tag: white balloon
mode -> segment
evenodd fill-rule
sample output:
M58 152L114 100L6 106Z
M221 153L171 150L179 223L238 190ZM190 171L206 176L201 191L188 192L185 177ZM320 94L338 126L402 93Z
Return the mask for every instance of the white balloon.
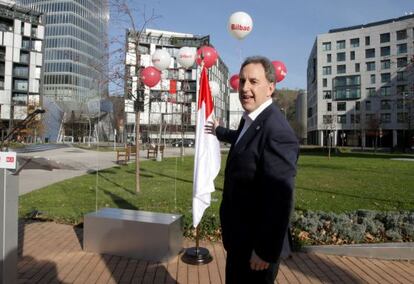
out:
M194 64L196 57L196 50L195 48L187 47L183 47L179 49L177 60L179 64L185 68L189 68L194 65Z
M169 67L171 62L171 57L169 53L166 50L158 49L153 53L152 58L152 62L155 67L159 70L162 71Z
M220 92L220 88L218 83L214 81L209 81L209 83L212 97L213 96L218 96Z
M229 19L228 24L228 29L231 34L236 38L238 39L242 39L245 37L252 31L253 27L253 23L252 19L249 14L240 11L232 14Z

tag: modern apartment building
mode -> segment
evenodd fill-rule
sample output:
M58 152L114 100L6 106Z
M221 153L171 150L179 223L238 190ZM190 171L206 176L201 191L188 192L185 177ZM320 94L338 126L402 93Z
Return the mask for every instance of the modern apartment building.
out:
M314 44L308 60L307 77L307 131L309 144L328 145L326 144L370 147L397 147L408 146L412 139L414 124L414 66L413 62L414 50L414 14L401 17L362 25L330 30L328 33L318 35Z
M156 49L165 49L172 57L170 66L162 72L161 81L152 88L144 87L144 110L140 115L140 126L142 142L157 142L161 139L166 142L180 138L194 139L199 84L200 68L196 65L188 69L182 68L177 61L178 54L180 47L191 47L195 49L210 42L209 36L202 37L188 34L150 29L146 29L141 35L139 40L140 62L143 67L152 65L151 58ZM128 141L133 141L135 130L135 121L134 102L138 92L137 87L135 47L135 35L133 31L127 31L126 37L127 43L125 81L125 131L124 135ZM209 80L217 82L219 86L220 92L214 99L215 115L223 120L226 125L228 124L228 100L229 88L228 84L229 72L227 67L219 57L217 63L208 70Z
M77 131L92 118L99 114L101 98L108 95L107 70L107 29L109 17L108 4L106 0L58 0L54 1L34 0L18 0L17 3L44 14L45 34L43 88L43 94L47 103L47 108L53 108L54 104L58 110L49 111L54 113L53 117L56 121L49 120L50 140L56 140L60 129L60 134L78 137L82 134Z
M24 119L41 105L40 87L41 83L42 59L42 49L44 34L44 29L41 14L25 8L21 8L7 1L0 1L0 115L1 137L5 137L15 124ZM25 136L29 139L37 135L26 130Z

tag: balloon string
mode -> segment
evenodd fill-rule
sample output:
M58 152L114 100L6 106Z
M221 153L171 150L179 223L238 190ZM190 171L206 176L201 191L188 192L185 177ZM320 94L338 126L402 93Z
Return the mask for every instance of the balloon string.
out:
M241 41L238 42L239 56L239 62L241 66L242 63L242 46Z

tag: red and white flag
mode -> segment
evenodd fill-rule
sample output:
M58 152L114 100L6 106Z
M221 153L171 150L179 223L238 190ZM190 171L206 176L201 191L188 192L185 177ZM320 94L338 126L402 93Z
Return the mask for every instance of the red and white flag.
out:
M221 163L220 146L218 139L213 135L205 133L205 126L208 121L212 121L214 107L206 68L203 67L201 73L197 117L196 132L194 170L193 195L193 204L192 208L193 212L193 226L197 227L204 213L205 209L210 206L211 197L211 193L215 191L214 182L215 177L218 175Z

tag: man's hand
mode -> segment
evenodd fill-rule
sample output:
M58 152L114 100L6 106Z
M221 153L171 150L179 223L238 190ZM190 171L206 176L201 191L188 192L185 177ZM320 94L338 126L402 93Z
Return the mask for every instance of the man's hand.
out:
M219 125L219 121L217 119L213 119L213 121L208 121L206 125L205 126L205 133L209 134L216 135L216 129Z
M253 249L250 261L250 268L253 270L261 271L262 270L268 269L269 265L269 263L263 260L256 254L254 250Z

